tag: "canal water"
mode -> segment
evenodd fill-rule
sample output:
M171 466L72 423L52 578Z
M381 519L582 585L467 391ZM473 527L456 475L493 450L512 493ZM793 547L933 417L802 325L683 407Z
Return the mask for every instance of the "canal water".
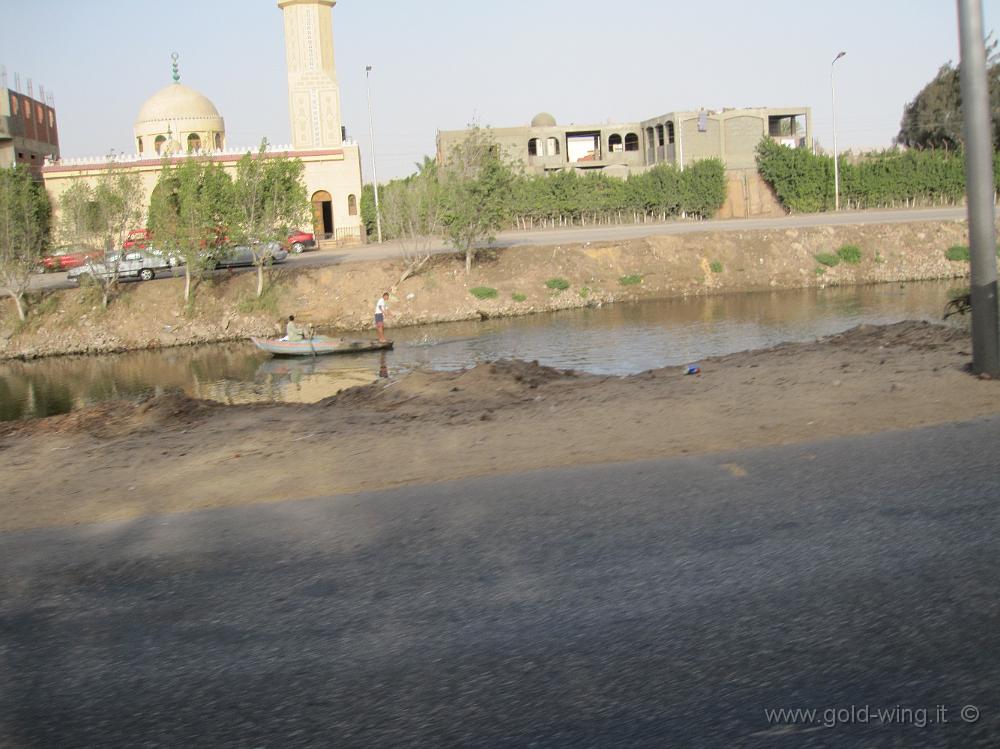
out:
M177 388L192 396L233 404L264 401L315 402L347 387L369 383L382 376L396 376L417 367L449 371L500 358L534 359L545 365L600 374L625 375L659 367L691 363L715 355L771 346L781 342L810 340L866 323L891 323L909 319L940 320L944 306L957 282L925 282L740 294L640 302L481 322L451 323L391 330L396 348L390 352L300 360L272 359L249 344L221 344L114 355L65 357L0 363L0 421L64 413L103 400L135 397Z

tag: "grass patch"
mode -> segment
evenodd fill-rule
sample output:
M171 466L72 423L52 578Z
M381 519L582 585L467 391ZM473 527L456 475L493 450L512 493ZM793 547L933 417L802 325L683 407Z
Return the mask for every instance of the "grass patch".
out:
M512 300L516 302L523 302L527 300L527 296L523 294L514 292L511 296Z
M250 292L241 297L236 306L238 311L242 314L263 314L278 315L283 294L283 290L278 284L272 283L265 287L262 295L258 298L254 292Z
M579 290L579 295L582 299L586 299L590 296L591 290L589 287L584 287Z
M860 248L855 245L845 244L837 250L837 256L844 262L848 264L855 265L860 263L863 254Z
M709 266L712 273L718 274L723 272L723 264L719 261L712 261Z
M826 268L821 266L814 268L814 274L817 276L823 276L826 272Z
M564 291L570 287L570 282L566 279L557 277L549 279L545 282L545 286L550 289L558 291Z
M824 266L831 267L835 267L839 264L841 259L837 254L831 253L820 253L815 256L816 261Z
M620 285L625 286L636 285L641 284L643 280L643 276L638 274L622 276L619 280Z
M873 260L875 264L881 265L885 262L885 258L882 256L878 250L876 250Z
M970 262L970 252L968 247L963 245L955 245L948 248L945 252L945 256L948 260L958 262Z
M469 290L472 295L478 299L483 300L497 298L498 294L497 289L490 287L475 287Z

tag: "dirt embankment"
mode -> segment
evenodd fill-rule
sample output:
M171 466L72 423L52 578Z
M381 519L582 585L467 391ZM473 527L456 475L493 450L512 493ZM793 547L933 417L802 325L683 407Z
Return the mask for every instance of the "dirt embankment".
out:
M959 277L966 273L968 264L946 260L943 252L951 245L967 243L966 223L958 221L758 231L707 233L577 245L522 247L484 253L470 277L465 275L461 261L451 256L437 256L422 273L393 290L391 326L517 315L637 299L769 289ZM275 287L261 305L253 301L253 274L219 274L200 284L193 313L184 310L181 279L127 285L109 310L101 310L94 296L82 290L59 291L35 303L35 314L28 326L17 325L12 303L0 304L0 358L127 350L239 339L276 332L283 317L290 313L321 326L348 331L370 329L374 300L400 277L401 261L369 261L312 269L286 266L275 271ZM815 255L834 252L845 244L855 244L862 252L859 263L825 267ZM469 292L479 286L497 290L495 298L478 299ZM567 289L546 286L555 279L565 279Z
M964 371L971 357L966 331L913 322L881 327L864 326L814 343L790 344L702 361L702 375L685 376L680 368L660 369L621 379L558 371L525 362L502 361L455 373L415 372L397 380L351 389L316 405L223 406L169 394L137 403L106 403L64 416L0 425L0 459L4 467L0 530L104 521L201 508L286 500L549 467L709 453L922 426L1000 413L1000 382L979 380ZM738 480L746 469L722 456L717 465Z

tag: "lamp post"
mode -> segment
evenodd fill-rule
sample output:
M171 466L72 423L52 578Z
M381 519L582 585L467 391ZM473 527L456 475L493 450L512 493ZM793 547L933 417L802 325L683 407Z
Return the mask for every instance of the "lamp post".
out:
M992 130L990 113L988 63L984 42L982 0L958 0L961 60L961 87L964 128L968 215L971 269L970 288L973 372L997 377L1000 373L1000 324L998 320L998 304Z
M847 54L842 50L833 60L831 64L831 93L832 109L833 131L833 147L835 190L835 211L839 211L839 166L837 142L836 119L836 102L834 80L834 67L836 62Z
M373 66L369 65L366 68L366 83L369 115L370 135L372 158L372 165L374 196L376 216L377 238L378 243L382 243L382 234L379 201L379 195L377 174L372 105L370 81L370 74Z

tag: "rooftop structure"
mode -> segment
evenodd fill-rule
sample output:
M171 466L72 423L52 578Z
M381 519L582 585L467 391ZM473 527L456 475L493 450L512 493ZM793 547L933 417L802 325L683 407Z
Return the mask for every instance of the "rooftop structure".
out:
M39 173L46 158L59 158L59 141L56 114L51 95L47 97L43 89L39 86L39 98L35 98L32 85L29 80L27 93L20 91L19 80L12 89L7 87L5 71L0 78L0 168L8 168L16 164L25 166Z

